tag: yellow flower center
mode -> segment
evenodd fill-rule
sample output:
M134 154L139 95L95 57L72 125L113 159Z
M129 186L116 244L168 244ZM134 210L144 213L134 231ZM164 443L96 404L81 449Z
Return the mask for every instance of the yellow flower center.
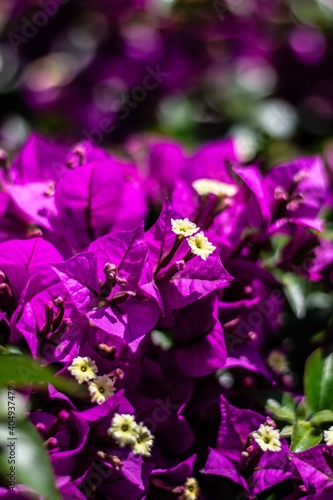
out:
M208 257L216 248L215 246L211 244L205 236L203 232L200 232L195 235L188 238L187 241L191 249L192 253L199 256L205 261Z
M183 238L184 237L190 236L197 232L199 229L196 225L196 224L192 222L187 218L183 219L171 219L172 229L173 232Z
M261 424L258 430L252 433L252 437L263 451L281 451L281 443L279 439L279 431L271 426Z

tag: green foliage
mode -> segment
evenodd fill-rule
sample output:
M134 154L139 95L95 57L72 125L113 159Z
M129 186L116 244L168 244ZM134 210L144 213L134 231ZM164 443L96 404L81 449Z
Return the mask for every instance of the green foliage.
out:
M306 418L306 411L307 413L306 402L305 397L303 397L297 406L296 410L296 414L298 419L305 420Z
M306 300L307 292L306 288L307 284L301 279L291 273L285 273L283 277L284 285L284 290L286 297L293 312L297 318L301 318L305 317L306 313Z
M266 408L273 416L277 421L286 422L291 425L284 426L281 433L284 437L291 437L291 451L296 452L303 451L321 442L322 440L322 431L321 427L333 422L333 353L324 359L320 348L311 354L306 362L304 374L304 385L305 397L298 403L297 408L293 398L290 394L284 393L280 398L280 402L273 399L268 399L266 403Z
M42 366L35 361L32 357L24 355L7 354L3 350L0 354L1 371L0 369L0 386L6 387L9 385L14 385L21 388L28 387L32 385L41 389L45 383L51 384L60 391L74 396L78 396L78 386L74 381L59 376L55 376L55 372L50 366Z
M50 366L40 366L33 358L14 351L10 348L2 348L0 352L0 387L7 388L1 391L2 403L8 398L8 415L4 408L0 415L0 473L4 480L8 482L9 474L14 474L16 484L23 484L48 500L61 500L61 497L55 485L55 480L46 447L36 429L26 417L24 405L24 398L15 392L15 388L22 388L29 387L37 390L46 389L48 383L63 392L79 398L79 387L74 381L57 376Z
M295 404L292 397L289 397L293 400L291 404L281 404L273 399L269 399L266 404L266 409L270 411L274 415L275 419L287 422L293 424L296 419L295 408ZM286 396L288 395L283 395Z
M296 421L293 426L291 438L291 444L290 449L294 452L300 452L305 450L320 443L322 438L322 434L320 430L312 426L311 422L303 421Z
M16 422L11 432L7 423L0 422L0 462L1 474L8 480L9 474L14 472L15 480L15 484L24 484L47 499L48 500L61 500L61 497L55 486L55 481L51 465L47 451L40 436L32 424L26 419ZM9 432L14 435L8 436Z
M315 413L324 410L329 410L333 411L333 354L329 355L326 359L323 359L321 350L318 349L309 356L305 366L304 379L304 389L306 397L308 412Z
M313 425L321 425L327 423L333 422L333 412L329 410L323 410L316 413L312 416L311 421Z

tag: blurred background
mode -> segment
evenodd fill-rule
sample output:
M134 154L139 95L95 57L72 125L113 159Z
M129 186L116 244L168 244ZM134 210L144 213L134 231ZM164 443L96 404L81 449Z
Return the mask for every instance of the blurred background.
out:
M87 139L106 147L115 146L141 134L166 134L192 146L202 141L220 138L230 133L240 141L246 162L261 154L275 163L303 152L323 152L329 164L333 165L333 0L50 0L0 0L1 39L0 44L0 140L2 147L13 151L19 148L32 130L67 141Z

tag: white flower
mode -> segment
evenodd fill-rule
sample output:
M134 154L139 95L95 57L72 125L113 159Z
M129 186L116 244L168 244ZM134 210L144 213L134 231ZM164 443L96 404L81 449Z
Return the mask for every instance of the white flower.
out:
M192 222L187 218L183 219L171 219L172 229L172 230L176 235L180 235L184 237L190 236L197 232L200 228L196 226L196 224Z
M288 360L285 354L277 350L272 350L267 359L267 364L277 372L283 374L289 373Z
M97 404L101 404L108 399L113 396L115 391L114 382L108 375L104 375L95 378L95 380L91 381L88 386L89 392L91 396L91 402L96 402Z
M197 500L199 496L199 492L200 492L198 483L196 479L194 478L188 478L185 483L184 486L184 491L182 495L179 500Z
M135 431L136 435L136 441L132 449L134 454L137 455L150 456L154 438L147 427L141 421L136 427Z
M111 426L108 430L107 433L112 436L121 447L129 445L134 446L136 442L137 438L137 434L136 430L138 426L134 419L133 415L125 414L121 414L116 413L113 418L111 422Z
M275 452L281 450L281 444L279 438L279 430L267 425L261 424L258 430L252 433L253 438L257 443L263 451L271 451Z
M71 364L68 368L72 376L74 376L80 385L84 382L88 382L96 378L96 376L98 369L94 361L87 357L83 357L77 356L79 357L74 358Z
M329 429L324 431L324 441L325 441L327 445L332 446L333 444L333 427L332 425Z
M203 232L200 232L195 235L187 239L187 241L191 249L192 253L199 256L204 260L206 260L211 253L217 248L209 242L207 238L208 237L205 237Z
M204 179L199 179L193 182L192 186L197 192L200 196L204 196L209 194L213 194L221 198L226 197L233 197L238 192L238 188L236 185L225 183L217 180L202 178Z

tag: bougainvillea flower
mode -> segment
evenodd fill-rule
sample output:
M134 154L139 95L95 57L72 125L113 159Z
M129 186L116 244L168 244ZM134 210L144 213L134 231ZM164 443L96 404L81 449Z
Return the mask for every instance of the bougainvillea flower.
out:
M216 449L223 450L224 456L233 462L238 463L241 457L241 452L245 450L245 445L249 443L249 439L251 435L265 420L261 415L253 411L239 409L229 404L227 400L221 395L220 405L221 419L216 446Z
M20 335L25 338L31 352L34 357L41 357L48 363L71 360L77 355L79 347L84 337L84 334L87 329L87 319L79 314L68 292L62 283L58 283L35 295L32 300L26 303L13 332L13 338L17 338Z
M252 237L261 229L267 229L270 217L270 212L260 172L254 167L236 167L228 169L228 182L222 182L218 180L218 173L214 179L196 179L192 184L188 184L182 180L177 180L172 195L172 205L183 217L187 216L197 223L204 230L210 230L218 240L230 249L226 256L236 251L240 240L245 237L245 231L252 232Z
M303 266L300 266L300 270L306 273L308 272L310 278L314 281L316 281L324 279L328 284L332 284L333 273L332 275L333 270L332 266L333 258L333 247L332 242L321 239L318 247L314 249L313 254L308 255L307 260L303 262Z
M77 412L62 410L56 415L51 414L44 412L31 412L30 417L31 421L39 432L44 441L44 445L49 451L54 469L58 475L68 475L72 473L78 456L83 450L88 437L88 424Z
M54 201L57 214L52 218L51 223L54 231L61 234L71 242L72 247L79 251L87 248L91 242L115 229L130 229L136 226L145 216L146 208L142 190L138 181L126 165L112 158L101 161L95 161L78 166L73 169L68 169L57 185L55 190Z
M230 184L234 184L230 167L234 163L238 162L237 151L236 146L233 140L231 138L227 139L208 143L201 147L192 157L188 159L188 163L183 173L183 177L190 185L194 180L206 178L217 180Z
M216 294L210 294L202 299L188 305L180 309L173 320L173 324L168 326L170 330L171 344L170 348L166 350L164 355L171 367L174 364L181 373L190 377L200 377L214 372L223 367L226 361L226 349L222 327L218 319L218 303Z
M89 464L83 477L77 483L80 490L87 496L95 492L109 499L111 494L115 500L140 500L145 492L147 492L150 474L154 466L152 463L147 463L143 461L142 457L136 456L125 448L119 448L107 447L103 452L104 461L96 455L97 460L91 465ZM89 477L97 471L101 474L102 478L98 485L93 486Z
M145 235L149 250L149 259L154 270L155 281L161 294L166 310L178 309L199 299L219 288L226 286L232 278L223 267L219 257L214 251L209 250L210 255L204 260L194 253L185 236L176 232L172 228L173 222L182 219L174 212L171 205L167 202L164 207L157 222ZM200 246L207 245L203 239L199 241Z
M0 243L0 269L3 274L1 282L8 284L10 294L18 301L23 290L29 279L38 274L40 281L40 290L46 288L57 281L57 276L50 267L50 262L61 259L61 256L54 246L41 238L34 238L27 240L10 240L6 242Z
M30 183L58 181L66 170L66 149L57 144L51 143L37 134L33 134L24 145L14 160L10 170L10 178L13 183L22 185L26 185Z
M328 190L328 181L324 169L322 160L318 157L302 158L272 168L266 175L264 179L264 188L268 195L268 200L271 212L271 224L280 219L297 223L297 221L303 219L315 222L314 220L325 202Z
M148 156L142 168L148 197L155 203L162 205L165 199L171 195L175 182L180 176L185 166L185 156L181 146L175 142L168 140L156 141L149 145L147 152Z
M331 328L325 318L331 318L332 244L329 224L322 235L317 232L331 216L332 190L319 158L300 158L272 168L265 175L259 165L242 166L237 144L231 139L209 143L190 155L174 140L148 138L144 149L132 142L130 164L86 141L69 148L54 146L33 135L9 168L8 157L0 150L1 181L0 212L0 358L14 355L19 368L20 356L29 350L35 362L48 366L39 373L55 370L54 384L32 384L29 369L24 380L24 413L40 434L54 472L53 482L64 499L201 500L213 498L267 498L273 493L286 500L328 500L332 492L332 409L323 394L331 394ZM299 424L316 432L316 445L296 453L295 428ZM0 488L1 498L42 498L19 483L14 493ZM316 351L306 363L303 354L318 345L324 352ZM167 194L169 199L158 216L158 211ZM19 382L14 392L19 398Z
M266 451L262 453L254 468L253 472L247 479L249 488L252 495L257 495L270 488L275 487L282 482L295 479L298 479L298 475L297 470L293 463L291 463L290 458L289 447L286 442L282 439L282 449L279 451Z
M29 226L29 222L28 218L22 218L22 214L18 212L17 208L14 203L14 202L9 194L2 191L0 193L0 241L5 242L11 239L19 238L26 239L34 233Z
M146 204L141 184L135 167L110 157L102 150L86 142L78 144L67 153L65 149L50 144L37 136L32 136L10 168L10 178L3 180L4 189L10 196L14 203L18 217L49 231L67 240L70 246L78 250L86 249L93 240L107 233L112 229L129 229L137 225L146 214Z
M143 228L140 226L131 231L126 231L103 237L95 241L89 248L87 252L79 254L65 262L54 264L54 268L68 291L76 307L95 325L109 333L120 337L130 344L134 342L148 332L157 322L160 310L157 290L147 280L146 270L145 266L148 250L144 239Z
M229 460L224 456L224 452L222 450L218 450L210 449L208 458L204 467L200 472L203 474L218 476L221 476L229 479L235 483L240 485L247 493L248 487L246 480L240 473L235 465Z
M333 461L332 460L332 452L329 446L323 445L318 445L299 453L293 453L291 457L292 464L295 466L300 476L306 492L310 494L315 494L327 490L329 491L332 485L331 482Z
M183 461L179 461L175 466L170 464L168 468L156 468L153 472L151 480L152 490L153 494L163 496L164 491L177 493L177 489L180 494L185 491L181 489L188 478L192 478L194 475L194 466L196 458L196 455L192 455Z

